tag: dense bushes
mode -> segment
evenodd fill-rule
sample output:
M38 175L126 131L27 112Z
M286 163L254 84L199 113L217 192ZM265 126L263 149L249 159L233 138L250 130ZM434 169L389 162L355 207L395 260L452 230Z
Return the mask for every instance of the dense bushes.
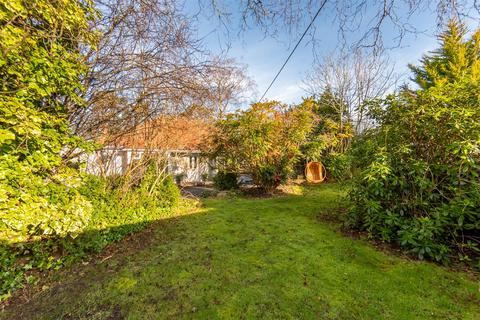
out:
M350 159L346 154L348 143L353 136L353 128L350 122L341 115L341 110L347 107L340 108L334 106L336 100L334 95L329 89L322 93L318 99L309 98L303 100L302 105L311 106L315 119L313 130L309 134L307 141L301 146L302 156L306 162L311 161L319 161L325 166L328 179L338 181L344 180L350 177Z
M238 188L237 175L236 173L232 172L227 172L222 170L217 173L213 179L215 188L219 190L230 190Z
M172 207L176 205L180 196L178 189L170 176L159 178L154 166L150 166L138 184L127 189L122 188L121 179L117 178L115 183L93 176L86 177L84 185L78 190L87 201L92 209L89 219L84 227L76 232L60 236L58 234L51 236L47 235L27 241L17 242L2 242L0 246L0 301L8 297L10 292L17 287L22 286L24 282L31 282L36 280L31 274L33 269L39 271L59 268L64 265L77 260L92 252L98 252L109 243L120 240L127 235L142 229L151 221L167 215Z
M327 177L335 181L343 181L351 178L351 158L348 154L342 153L331 153L324 156L322 162L326 169L327 173Z
M445 262L454 256L464 261L476 260L480 253L480 86L478 80L480 61L478 35L478 30L470 40L463 40L467 30L455 21L451 21L447 29L440 37L441 47L422 59L422 65L418 67L410 66L421 89L414 91L405 88L398 94L371 105L371 113L379 124L378 128L365 134L364 139L357 142L352 151L355 164L364 170L354 182L350 195L353 205L346 224L369 231L370 235L386 241L395 242L419 256Z
M267 164L261 167L258 171L254 177L258 185L262 186L267 192L276 189L282 182L286 181L288 177L293 171L293 165L289 164L287 159L283 159L275 165L271 164Z
M66 160L67 151L82 147L82 140L72 135L67 120L68 112L82 105L80 80L86 70L78 48L94 44L94 34L91 30L90 24L95 14L90 2L66 1L55 3L40 0L34 1L1 2L0 9L1 30L0 35L0 101L0 241L22 241L33 236L62 236L79 230L87 224L91 211L89 204L75 189L81 182L78 171L72 168Z
M37 267L48 268L56 266L58 260L47 252L58 252L59 242L42 240L72 238L84 230L91 222L92 208L90 203L77 189L82 183L80 174L69 161L68 156L74 150L84 149L88 145L81 139L72 135L67 118L70 112L83 106L81 79L87 72L81 52L86 48L95 44L95 34L90 27L96 14L90 1L39 1L2 1L0 9L0 203L0 298L25 279L23 271Z
M417 254L421 257L428 257L440 261L457 254L460 259L469 260L480 252L479 242L480 238L480 87L478 83L465 78L463 81L413 92L405 91L382 102L382 110L377 116L381 125L376 134L371 136L370 146L375 152L368 152L373 155L362 174L357 178L350 195L354 205L350 212L348 224L367 230L371 235L387 241L393 241Z

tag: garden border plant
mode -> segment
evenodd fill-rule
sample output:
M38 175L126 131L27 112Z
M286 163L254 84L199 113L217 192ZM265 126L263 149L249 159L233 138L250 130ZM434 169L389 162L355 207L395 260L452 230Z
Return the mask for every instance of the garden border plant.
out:
M13 290L21 287L26 283L34 283L39 279L33 275L41 271L60 268L82 259L88 254L100 252L104 247L110 243L118 241L128 235L143 229L151 222L167 216L180 199L180 193L171 176L165 176L162 180L157 179L159 173L154 165L149 165L142 178L136 186L131 186L125 194L118 177L113 177L114 181L90 175L85 177L85 184L80 187L79 192L92 204L92 214L88 223L81 232L61 237L43 237L34 241L28 241L16 243L0 243L0 284L0 301L7 299Z

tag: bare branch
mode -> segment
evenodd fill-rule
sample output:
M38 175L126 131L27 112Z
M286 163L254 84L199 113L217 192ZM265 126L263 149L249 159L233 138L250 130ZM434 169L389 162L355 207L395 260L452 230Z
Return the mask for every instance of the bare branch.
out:
M352 54L341 53L336 55L330 55L314 66L312 73L308 75L304 82L306 91L311 95L318 97L327 90L331 92L333 96L332 102L334 107L339 113L342 121L346 121L353 123L355 131L360 132L371 124L366 116L365 103L370 100L380 98L393 89L398 77L394 72L394 66L385 54L372 54L365 50L358 50Z

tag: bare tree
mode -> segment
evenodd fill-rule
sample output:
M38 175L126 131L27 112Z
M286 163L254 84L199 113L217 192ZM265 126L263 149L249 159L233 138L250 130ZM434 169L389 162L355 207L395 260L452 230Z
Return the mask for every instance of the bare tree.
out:
M340 116L341 128L344 121L352 123L356 132L360 132L371 124L369 119L366 117L365 102L382 97L389 91L393 89L398 77L394 72L394 66L390 61L387 56L370 54L364 50L358 50L351 54L345 54L331 55L325 58L314 66L313 71L308 75L304 81L306 91L311 95L318 97L324 92L328 90L332 95L331 101L332 107L337 111Z
M221 67L213 69L207 83L205 84L207 88L203 103L208 109L213 111L216 118L221 118L226 114L233 111L250 100L252 95L255 91L255 82L247 76L247 67L243 65L239 65L234 59L227 59L222 62L218 62L218 66L226 65L235 66L230 68Z
M89 65L89 72L85 78L87 107L72 109L70 120L76 134L91 138L109 135L113 138L126 133L145 121L166 114L176 114L186 111L194 103L212 107L218 107L218 97L212 94L212 88L223 91L222 104L238 99L240 94L250 83L246 75L244 67L237 64L233 60L211 54L197 37L195 26L183 10L182 1L168 0L95 0L96 5L102 15L92 27L98 31L100 37L98 46L87 52L87 61ZM218 79L223 79L221 83L216 83Z
M424 32L411 21L417 14L427 12L436 17L438 28L447 20L453 17L464 19L477 19L480 12L480 0L474 0L254 0L241 0L231 3L219 0L210 0L210 5L206 6L203 1L199 1L199 7L212 11L220 20L222 25L228 28L234 23L235 12L240 12L240 28L247 29L253 26L259 27L267 34L271 36L285 30L296 37L310 21L313 15L321 8L319 19L326 20L336 27L340 41L341 46L355 49L363 47L368 47L378 50L388 47L398 47L407 34ZM322 37L321 31L311 28L311 41L316 42ZM387 30L388 37L384 37Z
M383 29L395 29L397 45L406 33L419 31L408 22L417 12L425 10L436 14L439 22L445 17L453 15L465 17L470 13L479 11L478 1L425 0L241 0L234 2L216 0L206 1L166 0L94 0L101 16L92 27L99 31L100 39L98 46L87 53L87 60L90 66L89 73L84 80L87 91L87 107L73 109L70 117L75 133L89 137L101 135L107 129L120 133L160 114L168 114L189 111L195 106L219 115L225 112L226 105L238 103L251 84L243 67L226 58L216 57L206 50L195 26L199 13L206 13L216 17L225 30L231 30L231 20L240 13L240 24L243 29L258 25L267 35L275 35L278 31L287 29L295 37L321 6L321 16L335 24L344 45L350 44L349 48L373 47L372 53L377 54L384 45ZM312 41L316 41L322 37L312 29ZM194 3L198 6L198 13L185 13L195 12Z

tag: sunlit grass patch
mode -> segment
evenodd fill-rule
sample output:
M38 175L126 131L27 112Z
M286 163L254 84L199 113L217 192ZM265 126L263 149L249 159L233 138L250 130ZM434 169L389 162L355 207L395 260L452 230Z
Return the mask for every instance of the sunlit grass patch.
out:
M302 194L260 199L238 197L204 200L203 206L194 208L186 214L164 219L144 236L138 234L120 245L109 260L80 268L85 276L80 276L73 271L64 273L64 278L26 304L14 306L1 316L8 318L13 314L20 318L45 319L68 317L79 319L104 319L115 316L131 319L352 319L476 319L480 313L479 283L469 274L451 271L431 263L409 260L378 250L366 242L342 235L331 221L324 223L322 217L336 214L343 203L342 193L336 184L304 188ZM140 238L136 246L129 246L136 238Z

